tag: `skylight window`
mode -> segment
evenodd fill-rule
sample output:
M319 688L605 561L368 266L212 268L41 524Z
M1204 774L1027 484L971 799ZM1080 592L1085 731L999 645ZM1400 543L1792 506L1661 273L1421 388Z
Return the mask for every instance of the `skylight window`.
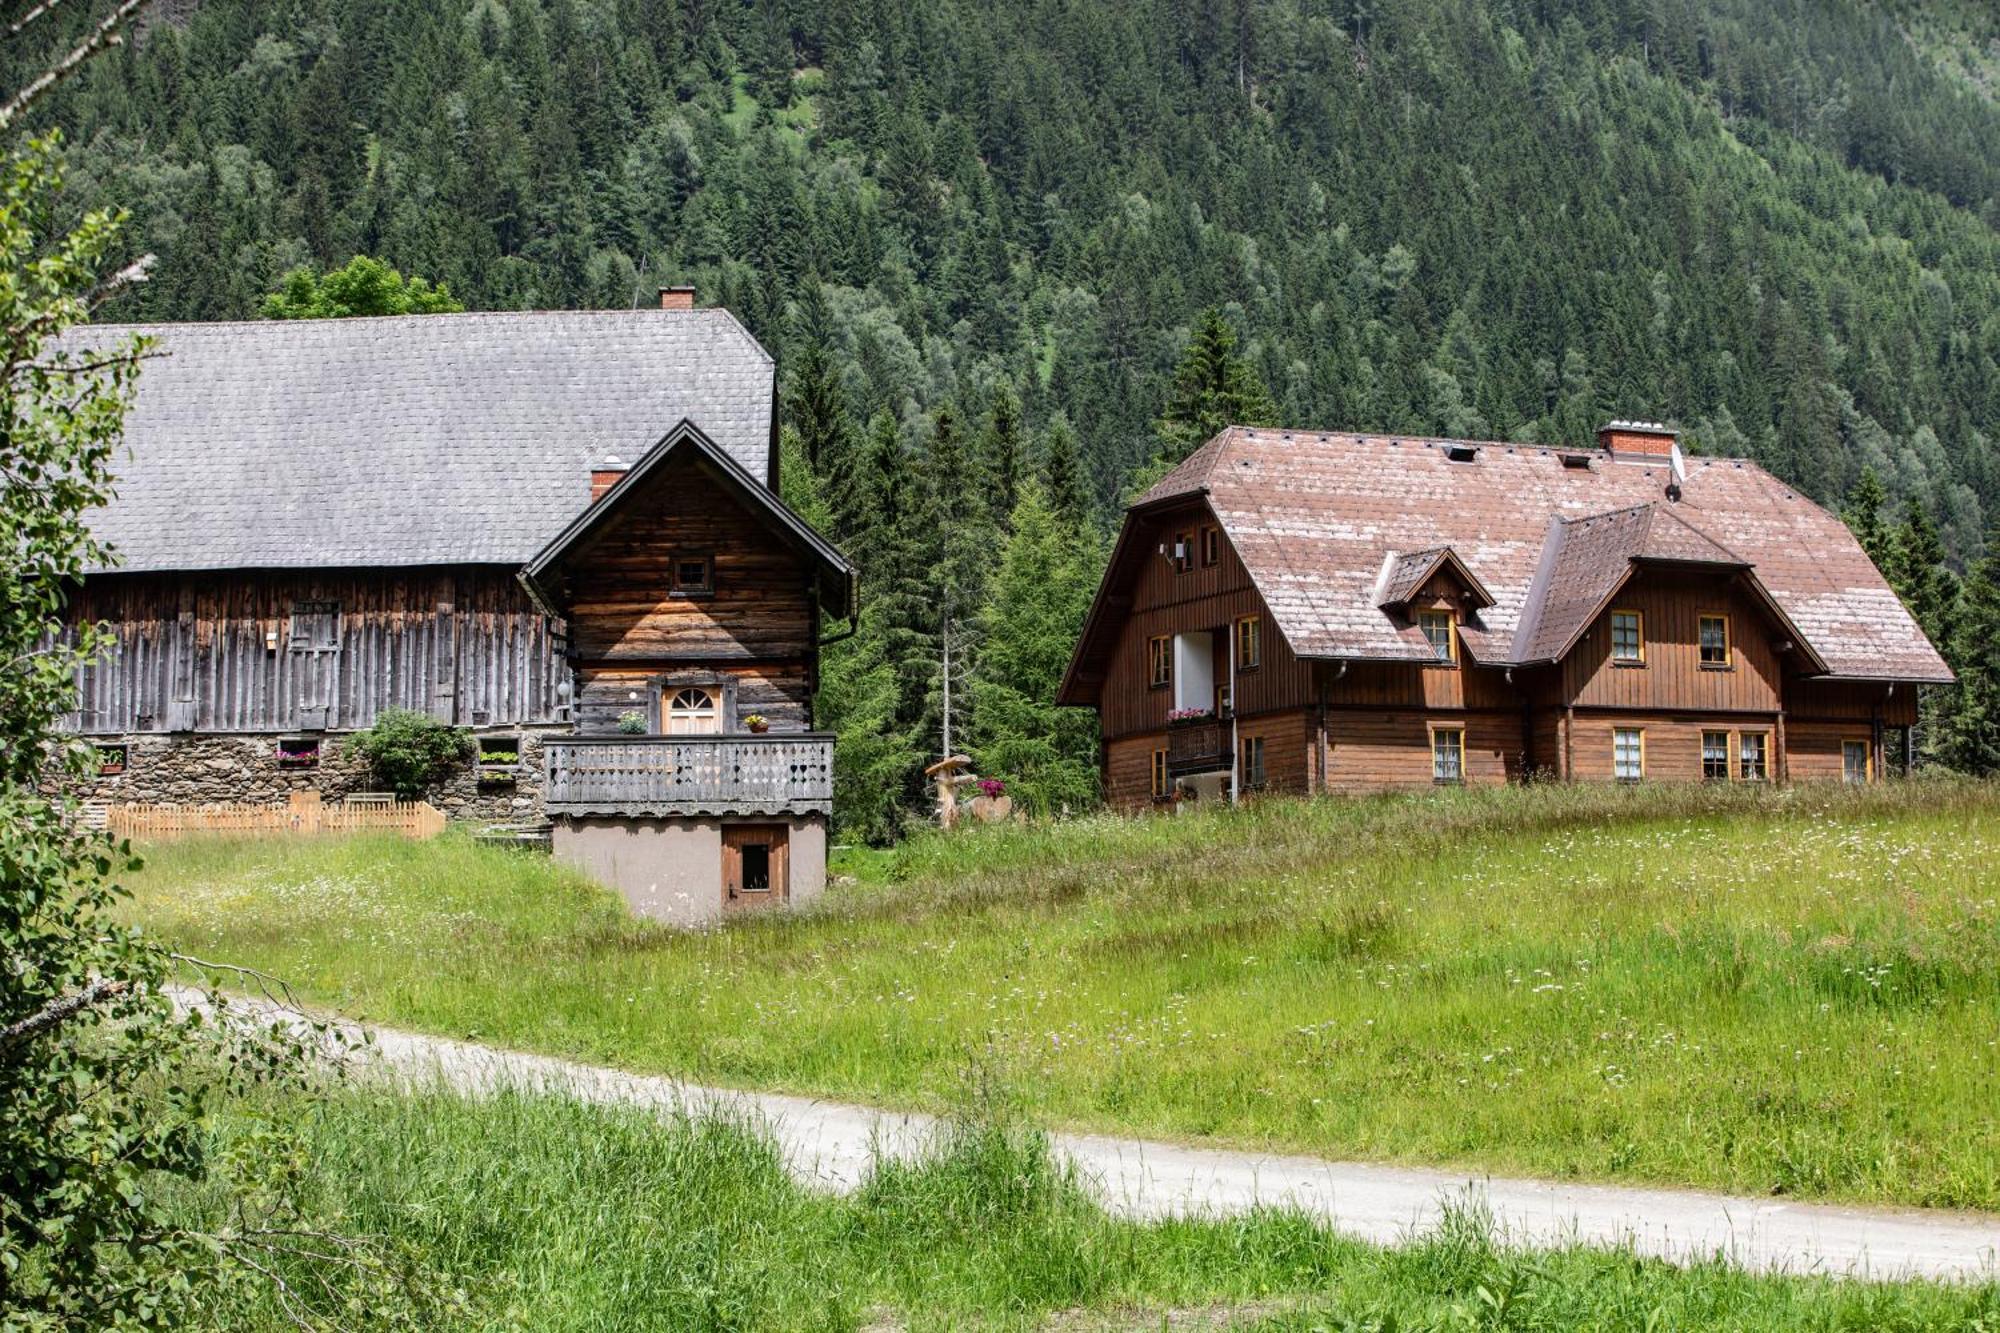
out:
M1455 463L1472 463L1476 461L1478 450L1475 446L1454 444L1446 446L1445 453L1448 460Z

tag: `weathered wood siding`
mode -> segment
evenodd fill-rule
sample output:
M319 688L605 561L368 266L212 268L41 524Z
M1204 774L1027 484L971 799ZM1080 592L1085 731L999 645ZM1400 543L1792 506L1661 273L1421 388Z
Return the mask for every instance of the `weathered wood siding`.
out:
M560 664L551 625L520 588L510 568L464 566L394 570L238 571L179 574L109 574L88 579L69 606L69 625L105 622L116 638L111 653L79 674L80 706L70 725L92 735L155 731L260 732L366 727L389 706L416 709L462 725L558 722ZM303 607L332 634L295 640L294 612Z
M723 687L726 730L748 713L761 713L777 731L810 729L818 624L812 569L805 558L775 538L754 516L696 465L678 467L625 509L571 559L566 579L572 656L580 679L577 728L584 733L612 732L625 711L643 712L654 732L664 729L659 694L664 687L699 684ZM690 556L712 560L712 593L688 596L673 593L674 562Z

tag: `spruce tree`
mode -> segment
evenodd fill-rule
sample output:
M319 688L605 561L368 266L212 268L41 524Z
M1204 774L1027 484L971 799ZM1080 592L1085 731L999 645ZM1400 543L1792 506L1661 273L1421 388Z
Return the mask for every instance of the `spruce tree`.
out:
M1167 405L1155 424L1160 444L1157 460L1171 467L1194 449L1228 425L1273 425L1278 409L1253 367L1236 353L1236 334L1217 307L1203 310L1174 374Z
M1000 529L1009 524L1019 497L1023 448L1023 431L1019 403L1009 386L1003 384L995 391L986 426L981 437L979 453L985 482L985 503L991 522Z
M1043 446L1043 481L1048 502L1066 526L1079 531L1088 531L1093 527L1092 510L1075 436L1066 419L1058 415L1047 430Z
M1098 799L1097 718L1090 709L1058 708L1054 701L1098 580L1094 542L1050 505L1041 486L1031 480L1023 487L980 619L984 647L973 678L973 746L980 772L1005 780L1017 801L1035 813L1087 810Z
M1951 768L1983 776L2000 773L2000 530L1988 537L1987 553L1964 582L1948 653L1959 683L1944 693L1945 702L1939 721L1940 737L1933 748Z
M1842 517L1856 537L1863 549L1878 568L1887 568L1891 552L1890 534L1881 517L1881 510L1886 501L1886 496L1880 481L1872 467L1864 467L1842 510Z

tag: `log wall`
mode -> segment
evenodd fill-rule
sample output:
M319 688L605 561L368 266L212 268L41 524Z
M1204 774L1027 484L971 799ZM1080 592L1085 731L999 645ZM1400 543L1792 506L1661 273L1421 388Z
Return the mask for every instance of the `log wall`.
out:
M156 732L262 733L367 727L385 707L412 708L463 725L498 726L559 721L561 666L556 630L519 587L511 567L460 566L380 570L230 571L179 574L108 574L88 579L68 607L68 625L104 622L115 639L108 656L79 673L79 711L68 720L75 731L108 735Z

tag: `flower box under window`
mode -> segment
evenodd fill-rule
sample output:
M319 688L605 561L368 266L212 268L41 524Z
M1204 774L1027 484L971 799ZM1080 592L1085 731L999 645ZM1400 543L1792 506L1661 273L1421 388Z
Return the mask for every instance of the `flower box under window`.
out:
M99 776L120 776L126 771L128 763L128 747L124 745L101 745L97 747L98 769Z
M282 738L278 744L277 758L280 768L305 769L317 767L320 759L321 743L319 739L302 737Z

